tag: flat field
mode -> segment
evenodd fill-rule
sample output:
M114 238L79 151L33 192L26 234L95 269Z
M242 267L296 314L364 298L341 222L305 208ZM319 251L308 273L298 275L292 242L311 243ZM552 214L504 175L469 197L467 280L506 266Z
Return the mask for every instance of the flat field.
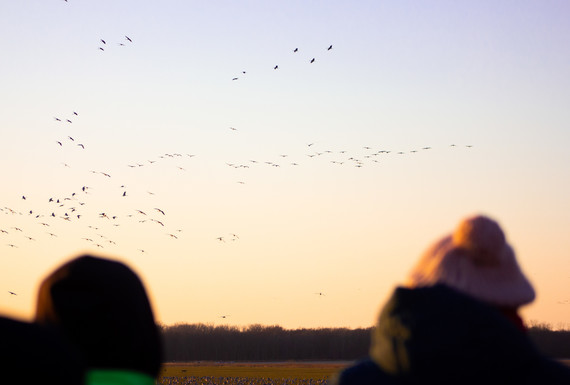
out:
M268 363L254 362L240 363L193 362L189 363L168 363L163 365L158 383L163 385L172 384L221 384L230 385L249 384L253 385L258 383L271 384L323 384L336 372L350 364L350 362L282 362Z
M331 376L353 362L274 362L270 363L252 362L242 363L210 362L172 363L164 364L159 378L157 382L158 385L326 385L327 381ZM570 366L570 360L558 360L563 364Z

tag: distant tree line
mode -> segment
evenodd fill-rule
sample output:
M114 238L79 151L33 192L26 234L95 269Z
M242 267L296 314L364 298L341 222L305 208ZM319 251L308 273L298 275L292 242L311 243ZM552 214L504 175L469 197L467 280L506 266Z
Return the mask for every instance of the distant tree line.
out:
M240 328L235 326L217 326L202 324L176 324L169 326L161 326L164 345L164 358L166 362L187 361L275 361L300 360L354 360L366 356L369 351L372 328L349 329L345 328L287 329L277 326L252 325ZM539 351L552 358L570 358L570 330L554 330L547 324L535 324L528 329L529 337L533 340Z
M285 329L279 326L272 326L252 325L242 328L231 326L216 326L201 324L178 324L170 326L161 326L162 331L166 361L191 361L202 360L225 361L273 361L296 360L349 360L365 356L368 350L371 328L361 329L333 328L305 329Z
M570 359L570 329L565 328L561 328L555 331L550 324L544 323L531 322L528 332L529 336L534 342L538 349L540 351L547 356L553 358L560 358Z

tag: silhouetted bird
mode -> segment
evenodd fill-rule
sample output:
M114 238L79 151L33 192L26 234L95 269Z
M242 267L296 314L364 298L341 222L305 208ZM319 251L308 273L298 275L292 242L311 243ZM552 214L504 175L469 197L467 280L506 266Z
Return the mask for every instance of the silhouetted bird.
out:
M106 44L105 40L101 39L99 40L104 44Z
M292 51L294 52L298 52L298 48L296 48Z
M129 37L125 35L125 37L129 42L133 42L132 41Z
M312 58L310 62L311 63L313 63L315 60L315 58Z
M331 44L327 49L327 50L331 50L333 46Z
M278 65L277 64L274 68L274 70L278 69Z

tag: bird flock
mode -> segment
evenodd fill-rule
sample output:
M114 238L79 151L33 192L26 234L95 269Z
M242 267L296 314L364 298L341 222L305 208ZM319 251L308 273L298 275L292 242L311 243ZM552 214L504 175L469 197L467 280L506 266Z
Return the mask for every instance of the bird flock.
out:
M233 77L231 81L236 81L240 79L240 76L245 75L249 72L246 72L248 71L242 70L240 74ZM313 57L308 61L309 64L313 64L316 60L316 59L317 58ZM299 48L297 47L292 50L292 51L295 55L299 52ZM326 51L330 51L334 48L332 44L326 48ZM273 66L273 70L277 70L281 67L277 64Z
M162 231L166 238L177 240L181 237L182 229L170 229L168 223L168 216L164 209L155 205L149 209L133 207L125 214L110 212L100 206L96 208L96 216L86 209L97 193L97 187L88 185L78 185L75 190L62 195L38 196L38 192L30 193L24 192L21 196L22 204L17 207L1 207L0 212L7 216L28 217L35 221L35 225L43 227L45 238L56 238L61 235L50 231L55 221L73 222L84 226L86 233L81 239L96 248L103 248L118 244L111 235L99 232L102 223L110 223L114 227L144 224L155 226ZM298 159L284 153L276 154L272 160L248 159L242 162L224 162L230 168L244 170L257 167L267 167L275 169L283 167L300 167L305 164L323 159L332 166L361 168L367 166L381 164L386 157L409 155L433 150L431 145L406 151L395 151L367 146L363 146L360 153L351 153L345 150L337 150L321 149L315 142L305 144L305 153ZM128 163L123 166L132 169L138 169L144 167L156 167L160 164L168 164L168 167L174 167L180 172L186 172L186 162L191 162L197 154L172 152L162 154L152 158ZM29 242L36 242L36 238L20 227L10 226L0 228L0 236L4 238L5 246L11 248L18 248ZM129 189L125 183L115 183L115 195L123 199L121 206L128 207ZM220 243L235 242L241 238L235 233L213 235L212 240ZM85 170L86 173L94 174L107 181L113 180L112 171ZM148 196L156 196L153 191L145 191ZM146 253L145 248L138 248L139 253ZM240 179L236 182L243 185L247 182ZM457 148L456 144L451 144L449 148ZM73 138L69 136L67 141L74 142ZM472 148L472 145L464 145L463 148ZM72 167L67 163L63 163L64 167ZM238 130L233 127L229 127L233 132ZM86 150L82 143L80 149ZM74 116L80 116L75 111ZM177 163L167 163L173 160ZM58 118L58 122L64 121Z
M148 207L135 207L130 201L133 189L139 193L140 188L133 188L115 178L113 171L89 169L82 172L98 178L95 185L78 182L75 188L63 193L47 193L45 188L32 191L22 191L18 205L0 207L0 215L4 216L0 224L0 246L11 249L23 248L34 243L58 239L70 241L68 233L61 232L61 223L72 223L73 229L83 232L78 240L95 249L112 248L118 246L118 234L114 229L127 227L136 233L139 226L153 226L163 238L175 242L183 237L184 230L172 226L169 222L169 213L157 202L160 198L151 190L144 193L153 200ZM323 161L333 167L350 167L361 168L381 163L385 157L411 155L420 152L432 151L431 145L405 151L393 150L370 145L364 146L357 152L324 148L316 142L298 144L303 155L282 153L275 154L271 159L261 159L254 157L237 161L226 160L225 165L233 169L245 170L260 167L275 169L286 167L301 167L311 162ZM73 128L83 117L79 110L71 108L65 113L58 113L48 118L56 125L66 131L66 135L54 136L52 144L54 152L70 147L88 155L90 147ZM178 172L187 172L197 154L193 153L168 152L119 166L135 170L163 165L174 168ZM121 199L121 212L110 211L94 199L110 183L117 199ZM118 39L99 38L98 51L105 52L112 47L123 47L134 44L132 37L125 35ZM211 235L211 242L221 244L239 243L240 236L234 232L221 232ZM234 183L242 185L249 184L241 173ZM236 81L244 78L248 71L242 70L231 81ZM243 129L231 125L227 130L239 135ZM333 51L333 44L323 45L323 53ZM148 251L143 244L135 250L142 255ZM310 66L318 61L317 57L311 55L307 62ZM66 168L74 168L73 161L66 161L61 164ZM300 55L299 47L295 47L290 54ZM26 218L26 226L19 225L20 218ZM273 71L280 70L279 64L273 64ZM9 296L17 296L16 292L8 291ZM315 292L318 297L325 296L323 292ZM461 147L451 143L450 148ZM469 149L473 145L461 145Z

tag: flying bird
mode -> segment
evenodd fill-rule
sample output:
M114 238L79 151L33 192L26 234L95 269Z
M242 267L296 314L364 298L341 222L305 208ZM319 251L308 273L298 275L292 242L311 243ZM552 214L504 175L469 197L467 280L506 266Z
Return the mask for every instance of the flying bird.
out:
M158 208L155 208L155 210L156 210L162 214L165 215L164 211Z
M125 37L129 42L133 42L132 41L129 37L125 35Z
M99 40L104 44L106 44L106 41L102 39Z
M315 60L315 58L312 58L310 62L311 63L313 63Z
M277 64L274 68L274 70L278 69L278 65Z
M331 44L327 49L327 50L331 50L333 47Z
M17 294L11 291L8 291L9 294L12 295L16 296Z
M85 149L84 145L82 144L77 144L77 146L82 147L80 148Z
M294 53L297 52L298 52L298 48L295 48L293 51Z

